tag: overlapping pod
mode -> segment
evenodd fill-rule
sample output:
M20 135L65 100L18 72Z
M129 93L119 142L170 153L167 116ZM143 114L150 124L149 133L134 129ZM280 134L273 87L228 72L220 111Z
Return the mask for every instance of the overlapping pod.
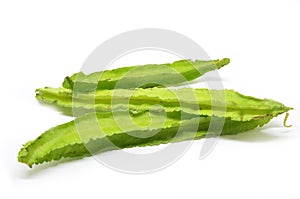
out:
M145 88L161 86L165 87L166 86L175 85L196 79L206 73L220 68L230 63L229 57L219 60L211 60L207 61L201 60L197 60L193 61L189 60L181 60L173 63L159 64L151 64L139 66L134 66L118 68L113 70L108 70L100 72L97 72L86 75L81 72L73 74L71 77L66 77L62 85L65 88L73 90L75 86L77 92L87 92L96 90L120 88L127 88L125 89L141 87Z
M166 119L161 113L151 116L151 128L149 128L149 117L148 112L144 112L131 116L136 125L125 130L120 128L120 123L127 121L122 118L127 116L125 112L124 116L121 111L116 120L111 113L103 113L89 114L79 117L72 121L55 127L50 129L34 140L27 143L21 150L18 157L19 162L26 163L30 168L34 164L38 164L68 157L83 157L91 154L87 147L94 152L101 152L138 146L146 146L157 145L170 142L177 142L185 140L199 139L199 138L218 135L216 132L208 131L212 117L197 116L193 116L189 119L181 120L180 116L180 112L175 112L168 114ZM235 134L247 131L263 125L271 120L273 116L262 116L262 117L246 121L236 121L226 118L221 134L224 135ZM224 119L215 117L214 121L216 125L219 121ZM94 124L95 120L101 126L101 130ZM82 132L78 133L77 128L79 125ZM161 120L165 121L162 125ZM153 131L156 131L153 135Z
M70 114L72 112L72 108L77 108L94 110L98 112L125 111L126 110L137 112L152 110L156 110L160 111L162 109L167 112L180 111L191 114L210 116L217 116L230 118L237 121L247 121L257 117L266 116L276 116L291 109L276 101L267 99L260 99L249 96L246 96L232 90L216 90L200 89L186 88L178 89L154 88L144 89L140 88L133 90L122 89L114 90L100 90L93 93L77 93L73 94L71 90L62 88L46 88L42 89L37 89L36 94L37 92L36 98L41 101L68 109Z

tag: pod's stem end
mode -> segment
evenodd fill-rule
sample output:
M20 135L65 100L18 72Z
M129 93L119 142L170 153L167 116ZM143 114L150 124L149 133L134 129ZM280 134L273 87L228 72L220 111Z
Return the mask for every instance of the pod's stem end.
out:
M287 125L287 123L286 123L289 116L289 113L286 113L284 120L284 124L283 122L284 127L289 128L293 126L291 125Z

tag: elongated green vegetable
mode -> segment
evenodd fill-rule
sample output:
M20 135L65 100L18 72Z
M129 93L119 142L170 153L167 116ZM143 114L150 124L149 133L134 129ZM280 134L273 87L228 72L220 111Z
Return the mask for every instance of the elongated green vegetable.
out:
M243 95L232 90L215 90L186 88L176 89L158 88L182 83L193 80L210 71L220 68L229 63L229 58L220 60L202 61L183 60L168 64L137 66L127 67L99 72L86 75L82 73L75 73L70 77L66 77L63 83L63 88L45 88L36 90L36 99L49 104L53 104L79 117L72 121L49 129L36 139L25 144L18 154L18 161L26 164L30 167L35 164L73 157L79 158L106 151L141 146L149 146L186 140L199 139L204 137L219 136L218 128L209 128L224 124L220 135L238 134L266 124L274 117L292 109L278 102L267 99L260 99ZM287 115L284 122L286 126Z
M193 116L189 119L181 120L180 116L180 112L175 112L168 114L166 120L161 113L151 113L151 120L148 111L131 116L136 125L121 130L120 126L127 126L126 121L127 114L119 113L117 119L113 119L112 113L99 114L90 114L77 118L73 121L66 123L50 129L36 139L25 144L19 153L18 160L26 164L30 167L34 164L38 164L54 160L58 160L64 157L80 157L89 156L90 154L86 147L87 146L93 153L138 146L144 146L157 145L170 142L176 142L185 140L198 139L207 136L215 136L216 132L208 132L210 122L213 121L211 117L205 117ZM262 116L262 117L243 122L239 121L234 121L228 118L225 119L225 123L222 131L222 135L235 134L256 128L258 126L262 126L271 120L273 116ZM222 118L215 117L213 125L217 125ZM158 131L157 133L153 135L153 131ZM151 127L148 126L151 121ZM101 131L97 126L99 124ZM82 131L78 133L77 129ZM163 119L164 123L161 122Z
M75 86L76 91L85 92L104 89L125 88L135 88L140 87L145 88L163 86L163 87L182 83L193 80L210 71L218 69L226 65L231 61L227 58L224 59L207 61L199 60L194 61L188 60L183 60L177 61L171 64L170 63L162 64L151 64L140 66L136 66L124 67L112 70L108 70L101 72L97 72L87 75L81 72L73 74L71 77L66 77L63 83L63 87L73 90Z
M37 89L36 94L37 92L36 98L41 101L51 104L55 104L60 107L66 108L71 112L72 108L88 109L92 110L94 109L98 112L107 112L125 110L136 111L157 110L159 111L163 108L166 112L183 111L190 114L226 117L239 121L247 121L257 117L268 115L274 117L291 109L278 102L267 99L260 99L243 95L232 90L218 90L198 89L186 88L178 89L156 88L128 90L123 89L113 90L100 90L93 93L74 93L70 90L62 88L46 88L42 89ZM162 106L154 106L158 104Z

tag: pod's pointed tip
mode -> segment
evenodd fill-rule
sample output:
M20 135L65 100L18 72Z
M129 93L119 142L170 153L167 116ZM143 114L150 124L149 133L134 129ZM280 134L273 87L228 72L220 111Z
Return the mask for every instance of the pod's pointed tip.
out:
M222 58L224 59L217 60L216 66L218 70L219 69L230 63L230 59L228 58Z
M230 63L230 58L223 58L224 61L228 63Z

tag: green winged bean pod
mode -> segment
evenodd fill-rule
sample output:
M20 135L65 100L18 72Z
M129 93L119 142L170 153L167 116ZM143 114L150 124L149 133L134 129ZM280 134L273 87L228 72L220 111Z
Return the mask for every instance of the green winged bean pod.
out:
M158 111L163 108L165 112L182 111L190 114L226 117L239 121L247 121L257 117L266 116L272 116L274 117L291 109L290 107L287 107L281 103L268 99L260 99L249 96L243 95L232 90L216 90L185 88L178 89L156 88L152 88L144 89L140 88L133 90L122 89L114 90L99 90L94 93L77 93L73 94L71 90L62 88L45 88L36 90L36 98L41 101L50 104L69 110L65 112L72 113L72 108L89 109L98 112L125 111L123 110L136 111L140 112L152 109L156 110L154 105L159 104ZM225 95L226 100L223 103L223 98L218 98L219 95ZM224 106L225 106L226 111L224 114ZM217 107L219 103L221 107Z
M81 72L73 74L71 77L66 77L62 85L65 88L73 90L76 84L76 92L86 92L105 89L114 89L117 84L117 89L118 88L125 88L127 89L139 87L145 88L161 86L165 87L166 86L175 85L196 79L206 73L221 68L230 62L229 58L225 58L220 60L212 60L208 61L198 60L193 61L189 60L181 60L173 63L159 64L151 64L145 65L124 67L111 70L106 70L101 72L97 72L86 75ZM122 84L117 83L121 80Z
M30 168L33 165L69 157L70 158L78 158L92 155L87 149L86 144L93 148L93 152L97 151L98 153L107 151L132 147L157 145L172 142L177 142L185 140L199 139L204 137L217 136L218 134L208 131L212 117L198 116L191 116L190 119L181 120L180 116L180 112L174 112L169 114L162 125L160 121L164 119L161 113L153 114L151 129L147 126L149 122L148 112L144 112L131 116L137 125L134 127L125 131L119 127L119 122L123 122L123 116L121 111L118 116L118 121L117 123L111 113L104 113L89 114L79 117L72 121L55 127L50 129L34 140L26 143L19 153L18 158L19 162L26 163ZM258 118L247 121L236 121L226 118L221 135L226 135L235 134L247 131L263 125L269 122L273 116L263 116ZM101 130L92 128L94 117L101 127ZM81 125L84 132L78 133L75 125ZM158 129L157 133L152 136L146 136ZM129 132L134 132L139 135L144 136L132 136ZM197 124L196 131L190 130ZM217 123L218 117L213 119ZM222 120L224 118L218 118Z

